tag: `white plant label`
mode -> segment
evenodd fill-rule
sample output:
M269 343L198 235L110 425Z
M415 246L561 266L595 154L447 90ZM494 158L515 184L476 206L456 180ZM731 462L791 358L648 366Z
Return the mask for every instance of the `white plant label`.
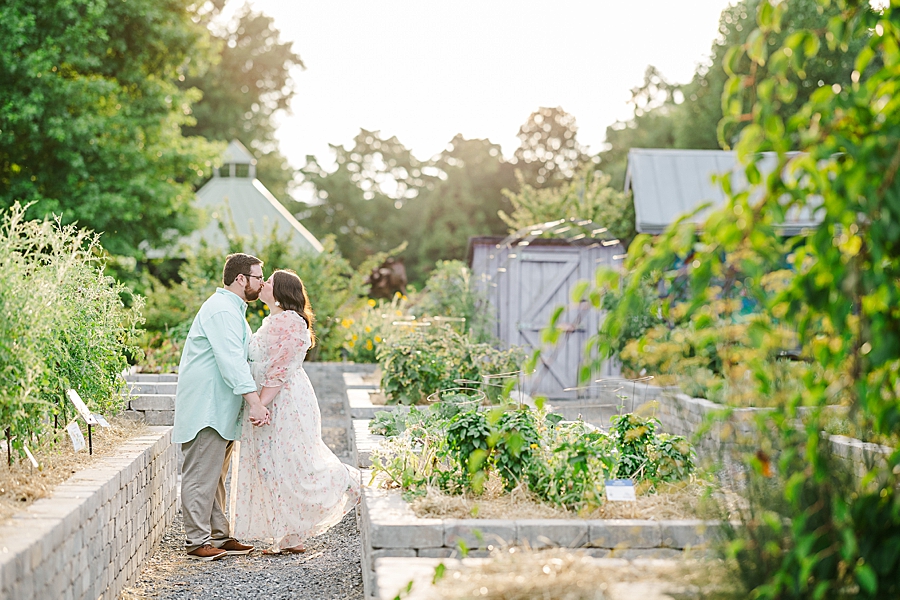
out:
M633 481L630 479L616 479L612 480L606 480L606 496L607 500L612 502L617 501L636 501L636 495Z
M80 416L85 420L86 424L93 425L98 424L92 413L91 413L82 399L81 399L76 390L72 389L68 389L66 393L70 400L72 402Z
M97 423L101 426L101 427L106 428L110 427L110 425L105 418L101 415L97 413L92 413L92 415Z
M84 449L86 445L84 436L76 420L71 422L66 428L73 444L74 451L78 452Z
M32 453L27 446L28 445L23 445L24 450L26 455L34 468L39 468L39 464L36 460Z

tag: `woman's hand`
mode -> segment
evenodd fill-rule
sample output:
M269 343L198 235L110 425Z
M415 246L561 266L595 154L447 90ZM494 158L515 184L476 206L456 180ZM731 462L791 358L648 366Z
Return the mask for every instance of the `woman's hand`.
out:
M263 387L259 394L262 404L267 407L274 399L282 389L283 385L281 385L274 387Z

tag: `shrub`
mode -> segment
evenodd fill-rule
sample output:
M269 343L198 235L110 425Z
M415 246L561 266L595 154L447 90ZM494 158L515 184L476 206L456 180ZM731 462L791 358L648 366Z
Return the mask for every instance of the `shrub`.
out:
M382 389L391 403L415 404L424 402L428 396L438 391L459 387L464 380L479 386L485 375L516 371L524 361L524 352L517 348L498 350L487 344L473 344L468 336L462 335L446 324L423 321L406 326L395 326L389 336L389 342L379 350L378 359L382 366ZM492 399L498 399L501 391L489 386L486 391Z
M120 297L130 295L130 291L103 274L101 263L102 249L95 234L49 221L23 221L24 209L17 204L0 219L0 425L16 436L19 447L32 435L39 435L59 416L64 421L75 413L67 405L65 389L77 390L90 409L97 412L114 413L121 409L124 380L119 375L128 365L128 357L141 353L133 344L140 317L141 300L133 297L131 309L125 307Z

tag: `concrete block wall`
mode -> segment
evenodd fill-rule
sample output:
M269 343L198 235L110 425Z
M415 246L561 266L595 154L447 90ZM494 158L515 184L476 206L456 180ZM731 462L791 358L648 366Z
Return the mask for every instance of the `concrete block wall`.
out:
M98 459L90 468L80 471L55 489L52 496L38 501L0 525L0 599L25 600L65 599L70 600L115 600L124 588L135 582L143 563L176 516L176 453L171 441L171 427L150 427L147 433L124 443L113 456Z
M387 557L403 557L448 558L460 556L460 547L465 546L472 557L487 556L491 549L508 545L536 548L556 547L577 548L594 557L639 558L680 558L687 551L705 551L720 533L722 524L718 521L688 520L657 521L653 520L519 519L451 519L423 518L416 516L399 492L365 487L360 507L360 523L363 579L366 597L377 596L375 561Z
M140 373L126 376L128 388L128 395L125 415L142 420L152 426L171 426L174 422L175 398L178 375L173 373L161 374L151 374Z

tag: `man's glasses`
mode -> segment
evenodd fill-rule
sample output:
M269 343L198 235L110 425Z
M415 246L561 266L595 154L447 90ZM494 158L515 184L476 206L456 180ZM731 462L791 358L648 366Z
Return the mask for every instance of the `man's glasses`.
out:
M264 277L265 276L259 276L251 274L242 274L246 277L253 277L263 281Z

